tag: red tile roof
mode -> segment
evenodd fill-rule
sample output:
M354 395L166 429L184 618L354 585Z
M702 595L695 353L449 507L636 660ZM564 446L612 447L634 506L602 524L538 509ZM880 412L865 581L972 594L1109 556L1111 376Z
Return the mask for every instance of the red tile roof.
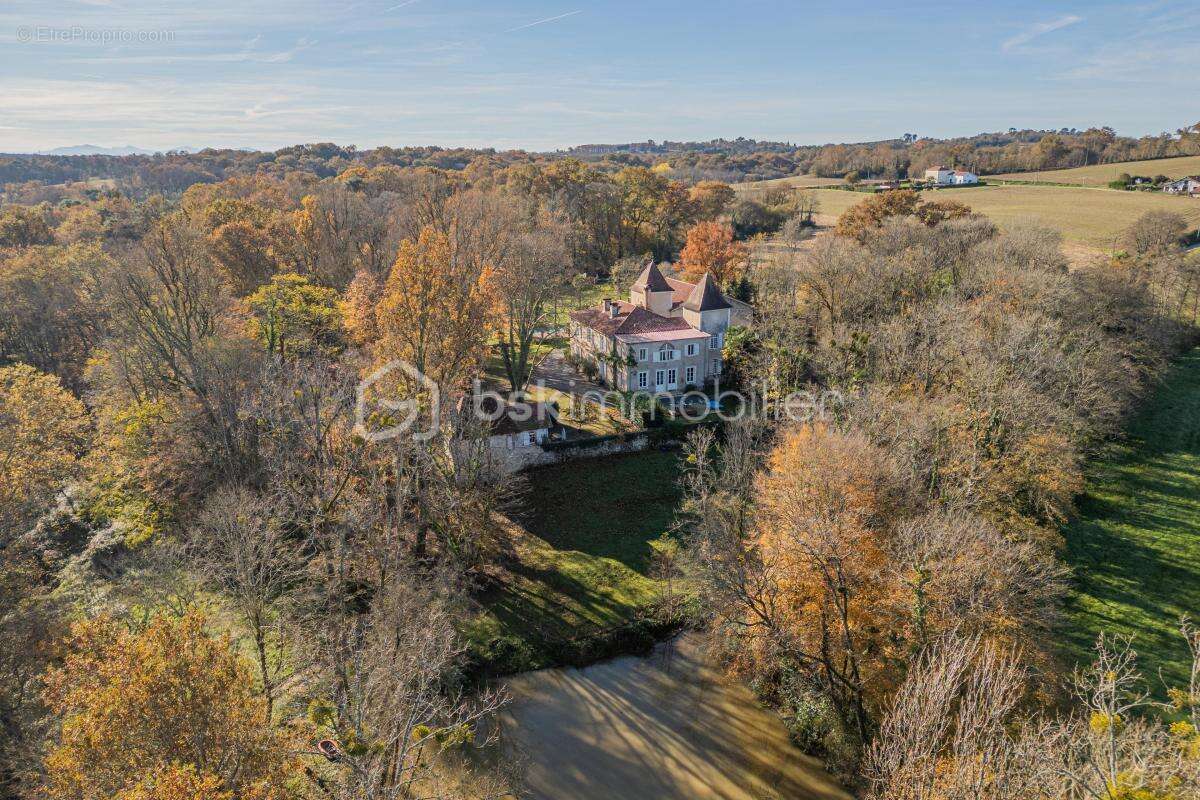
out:
M619 301L615 301L618 310L617 317L611 317L601 308L588 309L572 312L569 317L575 322L610 336L625 334L636 334L665 331L685 331L693 328L681 318L659 316L642 307Z

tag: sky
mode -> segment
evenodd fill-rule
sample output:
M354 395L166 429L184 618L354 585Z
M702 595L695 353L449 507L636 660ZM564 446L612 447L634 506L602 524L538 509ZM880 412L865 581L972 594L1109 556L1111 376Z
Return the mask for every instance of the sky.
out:
M549 150L578 144L744 137L809 144L879 140L907 133L943 137L1009 129L1111 126L1129 136L1172 130L1200 120L1200 0L1121 2L853 0L771 2L687 0L489 0L0 0L0 152L30 152L78 144L156 149L218 147L273 149L303 142L331 141L359 147L429 145Z

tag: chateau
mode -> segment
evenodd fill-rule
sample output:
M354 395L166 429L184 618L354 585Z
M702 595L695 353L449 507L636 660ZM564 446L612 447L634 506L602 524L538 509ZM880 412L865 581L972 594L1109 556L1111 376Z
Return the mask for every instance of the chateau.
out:
M631 286L629 302L606 299L597 307L571 313L570 352L578 362L595 364L597 376L608 386L625 391L639 390L660 393L681 393L690 389L700 389L721 374L723 340L732 320L743 321L753 313L748 305L725 297L709 273L695 284L665 277L652 261Z

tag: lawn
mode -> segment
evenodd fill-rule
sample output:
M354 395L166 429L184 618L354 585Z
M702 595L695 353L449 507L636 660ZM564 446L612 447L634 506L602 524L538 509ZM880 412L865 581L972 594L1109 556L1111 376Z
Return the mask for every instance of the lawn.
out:
M1200 226L1200 201L1189 198L1168 196L1160 193L1126 192L1081 188L1007 185L951 189L921 193L921 199L956 200L989 217L1003 228L1031 219L1060 231L1067 242L1106 251L1113 249L1123 230L1143 213L1153 210L1173 211L1182 215L1194 226ZM837 190L822 190L817 193L821 214L837 215L864 199L867 195Z
M513 515L512 534L517 556L497 582L479 597L482 610L465 631L474 652L497 671L504 672L589 661L589 655L608 655L631 637L615 642L608 638L612 632L645 620L661 595L658 582L650 577L652 542L670 529L680 497L677 452L649 452L581 460L526 473L530 485L522 512ZM637 630L643 642L652 624Z
M1029 172L997 175L993 177L1004 180L1042 181L1073 184L1084 186L1103 187L1123 174L1147 176L1165 175L1174 178L1200 174L1200 156L1187 156L1183 157L1106 164L1058 170Z
M1171 686L1186 686L1190 661L1185 643L1178 633L1179 618L1186 614L1200 623L1200 348L1180 360L1144 410L1131 424L1127 440L1116 445L1092 469L1078 518L1065 530L1067 559L1075 573L1075 588L1069 599L1063 637L1069 659L1085 661L1099 632L1132 635L1143 673L1160 693L1159 671Z

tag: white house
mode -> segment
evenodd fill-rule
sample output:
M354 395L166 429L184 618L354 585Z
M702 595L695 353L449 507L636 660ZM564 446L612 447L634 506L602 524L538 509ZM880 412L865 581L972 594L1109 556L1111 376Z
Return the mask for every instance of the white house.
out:
M937 185L958 185L975 184L979 182L979 177L974 173L965 170L953 169L940 165L936 165L925 170L924 177L925 181Z
M1193 196L1200 195L1200 176L1188 176L1168 183L1163 186L1163 191L1167 193L1174 194L1192 195Z
M950 185L955 171L942 165L936 165L925 170L924 177L924 181L940 185Z

